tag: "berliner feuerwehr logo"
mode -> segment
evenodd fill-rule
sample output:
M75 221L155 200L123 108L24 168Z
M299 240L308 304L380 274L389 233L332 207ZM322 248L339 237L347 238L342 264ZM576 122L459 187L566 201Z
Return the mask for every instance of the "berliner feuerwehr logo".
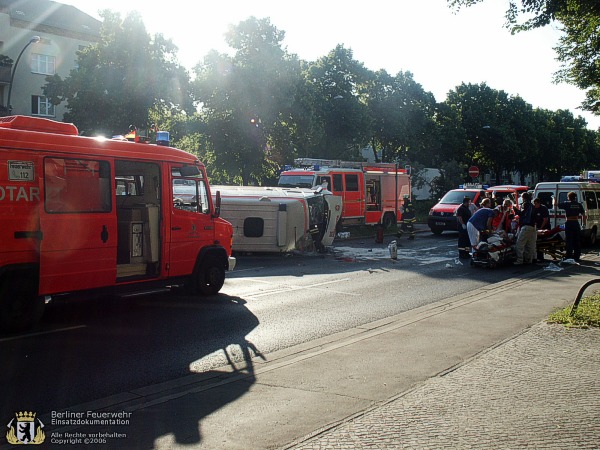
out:
M33 444L35 445L43 443L45 439L45 434L42 430L44 426L42 422L38 419L36 419L36 412L17 412L14 418L9 422L7 426L9 430L5 436L9 444Z

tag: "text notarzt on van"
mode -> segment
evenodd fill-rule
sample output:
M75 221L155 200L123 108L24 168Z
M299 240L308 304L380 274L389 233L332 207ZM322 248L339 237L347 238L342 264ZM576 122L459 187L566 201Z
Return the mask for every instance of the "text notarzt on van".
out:
M226 271L234 268L236 259L231 256L233 231L231 224L219 217L219 194L213 201L204 165L192 154L170 147L161 132L160 145L146 143L136 137L135 142L78 136L75 125L34 117L11 116L0 118L0 215L2 219L0 230L0 330L12 332L31 328L41 317L46 299L61 294L88 296L93 293L130 294L181 284L200 294L211 295L218 293L224 283ZM184 199L173 196L173 186L183 183L191 187L194 194Z

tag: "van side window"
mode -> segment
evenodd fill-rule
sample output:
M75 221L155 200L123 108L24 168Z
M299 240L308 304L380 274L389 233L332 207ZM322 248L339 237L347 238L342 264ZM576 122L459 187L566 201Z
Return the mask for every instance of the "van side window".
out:
M319 176L318 178L317 176L317 181L316 186L320 186L324 188L325 189L330 190L332 189L331 184L331 177L329 176Z
M584 194L588 210L591 209L597 209L598 205L596 195L597 194L593 191L584 191Z
M340 174L334 174L333 177L333 188L332 192L342 192L343 190L342 175Z
M210 209L205 181L203 179L187 178L173 178L173 199L174 207L177 209L193 212L199 212L205 214L210 214Z
M560 191L559 194L557 202L557 204L560 204L565 202L568 201L567 194L569 193L565 191ZM580 201L579 196L578 194L578 198L577 201Z
M45 210L49 213L87 213L110 212L112 208L111 179L110 164L106 161L87 160L81 159L44 158L44 180Z
M346 191L356 192L359 191L358 176L359 175L353 174L346 174Z
M257 217L249 217L244 220L243 231L245 237L262 237L264 233L264 219Z
M538 192L537 196L540 200L542 204L546 206L549 209L553 209L553 201L552 203L553 198L553 194L550 192Z

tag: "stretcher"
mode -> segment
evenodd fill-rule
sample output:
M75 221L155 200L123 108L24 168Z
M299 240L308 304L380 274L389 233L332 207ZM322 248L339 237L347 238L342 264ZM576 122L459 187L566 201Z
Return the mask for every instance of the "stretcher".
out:
M492 233L474 249L471 260L471 265L475 266L493 268L499 265L511 263L517 260L516 249L516 237L511 235L503 236L497 233ZM537 236L536 247L537 251L549 256L554 260L559 260L564 257L566 245L561 233L564 229L561 225L550 230L537 230Z
M499 265L513 263L516 259L516 255L515 244L516 240L513 235L506 236L502 236L498 233L491 233L486 239L479 243L477 247L473 252L470 264L472 266L493 268Z
M550 256L553 260L559 260L564 258L566 245L561 233L565 229L561 226L558 226L550 230L537 230L537 240L536 245L538 252L542 252L546 255Z

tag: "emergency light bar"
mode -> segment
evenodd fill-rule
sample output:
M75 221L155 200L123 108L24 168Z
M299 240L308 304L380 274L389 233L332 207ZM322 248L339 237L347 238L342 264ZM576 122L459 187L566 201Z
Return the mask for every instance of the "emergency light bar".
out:
M489 187L489 185L484 185L473 183L464 183L466 184L462 184L457 188L462 189L488 189Z

